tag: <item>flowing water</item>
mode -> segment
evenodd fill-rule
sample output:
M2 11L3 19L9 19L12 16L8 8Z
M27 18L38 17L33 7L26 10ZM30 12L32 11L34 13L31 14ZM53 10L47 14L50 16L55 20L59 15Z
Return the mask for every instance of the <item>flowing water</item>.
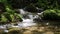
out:
M35 23L34 19L40 17L36 14L35 14L25 11L22 9L17 9L23 17L22 18L22 19L24 21L20 22L15 23L18 25L10 24L0 25L0 29L2 29L6 32L7 32L9 31L5 29L15 27L22 28L29 27L30 26L37 25L37 23Z
M35 25L37 25L34 20L35 18L39 18L40 17L36 14L31 13L23 10L24 9L19 9L20 13L23 17L22 19L23 19L22 23L18 23L19 26L22 27L27 27Z
M57 33L56 31L57 31L57 29L58 29L58 31L60 31L58 28L58 27L54 27L54 26L48 26L50 23L45 21L44 22L42 21L40 16L43 12L40 13L36 13L35 14L30 12L31 12L25 11L23 9L17 9L23 17L22 18L23 21L22 22L18 22L14 24L14 23L11 23L11 24L0 25L0 31L2 29L3 31L8 33L9 31L8 31L9 28L25 28L25 29L28 29L27 31L24 32L24 34L30 34L31 33L31 30L34 34L54 34L54 32ZM41 22L42 24L44 23L46 26L41 26L41 24L39 24ZM37 22L39 22L38 25ZM60 34L59 32L58 32L58 34ZM32 27L32 26L34 26ZM38 9L38 8L37 8ZM46 22L46 23L45 22ZM37 25L37 26L36 25ZM35 26L36 26L36 27Z

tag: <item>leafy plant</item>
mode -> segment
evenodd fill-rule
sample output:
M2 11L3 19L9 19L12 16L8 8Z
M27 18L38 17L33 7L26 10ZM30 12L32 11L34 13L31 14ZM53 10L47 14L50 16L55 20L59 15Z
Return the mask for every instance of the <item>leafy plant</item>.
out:
M5 10L7 10L4 12L0 14L0 23L4 22L3 23L7 23L7 22L16 22L16 21L21 21L22 19L21 19L20 14L16 13L16 11L12 9L10 5L7 3L7 0L0 0L2 2L4 3ZM17 18L16 20L15 18ZM4 2L5 1L5 2ZM15 13L16 13L16 14Z
M13 23L15 19L14 16L14 15L10 14L10 18Z
M43 19L55 20L58 19L56 20L60 20L60 15L59 11L52 9L54 10L49 9L51 10L45 10L43 14Z
M2 20L0 21L2 25L2 23L7 23L8 21L8 19L2 14L0 19Z
M20 14L14 13L14 15L18 21L22 21L22 16Z
M11 14L7 12L5 12L4 15L8 20L10 22L22 21L22 19L21 15L17 13Z

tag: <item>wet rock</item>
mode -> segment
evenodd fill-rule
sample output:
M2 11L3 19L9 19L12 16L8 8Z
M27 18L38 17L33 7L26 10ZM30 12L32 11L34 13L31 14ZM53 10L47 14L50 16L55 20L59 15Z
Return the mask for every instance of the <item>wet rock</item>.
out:
M36 7L37 11L37 13L40 13L44 11L42 8L40 8Z
M39 15L35 15L34 19L32 19L36 22L38 22L38 23L43 21L41 17Z
M29 19L29 17L26 13L26 15L23 15L24 20L25 19Z
M15 23L14 26L17 26L19 24Z
M34 21L37 22L41 22L43 21L39 18L35 18Z

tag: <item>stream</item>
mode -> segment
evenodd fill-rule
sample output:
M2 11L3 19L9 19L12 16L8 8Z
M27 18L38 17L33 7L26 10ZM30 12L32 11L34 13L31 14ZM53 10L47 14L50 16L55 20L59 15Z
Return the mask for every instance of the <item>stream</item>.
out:
M24 28L32 26L37 25L36 21L40 21L42 19L38 16L40 15L42 15L40 14L44 12L33 14L35 13L31 13L27 11L25 11L22 9L17 9L23 17L22 18L23 21L21 22L17 22L15 26L15 24L10 24L0 25L0 29L3 29L5 31L3 32L8 32L8 30L6 29L14 27L20 28Z
M7 33L11 32L8 30L12 28L14 30L13 28L18 28L17 31L19 28L19 31L20 29L19 34L23 33L24 34L56 34L54 33L60 34L60 28L59 28L56 26L51 26L50 23L54 23L53 21L48 22L50 21L43 21L40 16L42 16L40 15L44 12L38 13L33 13L26 11L23 10L25 9L17 9L20 13L21 16L22 14L22 19L23 21L22 22L18 22L9 24L0 25L0 30L3 30L3 32ZM55 24L56 23L58 22L55 22ZM12 32L13 32L13 31L12 30ZM21 32L20 33L20 31L21 31ZM57 33L57 31L58 31L58 32Z

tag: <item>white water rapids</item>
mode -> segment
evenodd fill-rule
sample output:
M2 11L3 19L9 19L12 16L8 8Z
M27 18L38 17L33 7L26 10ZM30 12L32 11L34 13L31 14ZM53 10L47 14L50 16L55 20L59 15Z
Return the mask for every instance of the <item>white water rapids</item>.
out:
M17 9L19 10L21 15L24 16L22 15L27 15L23 17L30 17L28 18L21 18L24 20L21 22L17 22L17 25L11 24L0 25L0 29L3 29L5 31L3 32L8 32L7 28L18 27L19 28L23 28L36 25L36 24L33 19L36 18L40 17L38 15L34 15L31 13L27 12L22 9Z

